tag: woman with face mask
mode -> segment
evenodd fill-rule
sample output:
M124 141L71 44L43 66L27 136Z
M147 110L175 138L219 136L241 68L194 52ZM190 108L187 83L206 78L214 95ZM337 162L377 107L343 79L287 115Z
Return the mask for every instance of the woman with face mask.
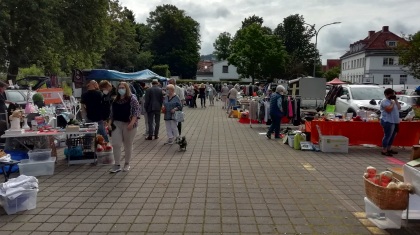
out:
M382 149L381 154L387 156L393 156L393 154L399 153L391 149L393 141L398 131L400 120L399 115L399 111L401 107L398 101L394 90L390 88L386 88L384 92L385 98L381 101L380 106L381 115L380 120L381 125L384 131L384 136L382 142Z
M131 158L133 141L137 131L138 119L140 116L140 108L139 103L135 95L132 94L129 86L126 82L121 82L118 86L117 91L117 95L111 107L111 122L115 128L113 128L112 133L112 143L114 150L113 149L114 154L115 164L110 170L111 173L116 173L121 171L120 161L121 157L121 147L124 146L125 154L125 162L124 166L123 171L130 171L130 160Z

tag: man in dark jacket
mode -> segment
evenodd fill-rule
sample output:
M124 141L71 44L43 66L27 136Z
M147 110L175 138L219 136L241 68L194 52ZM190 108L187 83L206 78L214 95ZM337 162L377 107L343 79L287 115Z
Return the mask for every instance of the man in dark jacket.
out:
M272 122L272 123L266 135L268 139L271 139L271 136L274 131L275 137L276 138L280 138L280 127L281 119L285 110L283 110L283 106L282 97L286 90L285 89L282 85L278 85L276 88L276 92L271 95L270 102L270 114Z
M161 112L163 101L163 94L162 89L157 85L159 84L157 80L153 80L152 83L152 87L146 90L145 97L145 107L148 117L148 131L149 129L148 137L146 137L146 140L152 140L153 134L156 140L157 138L158 140L158 136L160 124L160 120ZM155 122L155 127L153 130L153 122Z

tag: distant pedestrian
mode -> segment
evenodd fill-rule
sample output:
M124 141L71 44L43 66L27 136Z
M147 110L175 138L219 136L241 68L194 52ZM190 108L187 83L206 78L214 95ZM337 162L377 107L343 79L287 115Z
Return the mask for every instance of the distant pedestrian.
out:
M193 102L193 107L196 108L197 108L197 98L199 94L198 86L196 85L194 85L194 89Z
M281 119L283 116L285 110L283 110L283 102L282 98L286 91L286 90L282 85L278 85L276 88L276 92L271 95L270 102L270 114L272 123L266 135L268 139L271 139L271 136L274 131L275 137L276 139L280 138L280 127Z
M202 83L201 82L199 89L199 96L201 103L201 108L205 108L206 106L206 86Z
M152 140L154 135L155 140L159 138L158 133L159 135L160 119L163 100L163 94L162 90L159 86L159 84L157 80L156 79L152 81L152 87L146 90L145 97L145 107L148 117L148 130L149 132L147 138L146 136L146 140ZM155 124L154 129L153 127L153 123Z
M221 99L223 103L222 109L223 107L223 109L227 108L227 97L229 93L229 89L226 83L225 83L221 89Z
M217 94L217 92L215 88L214 88L212 84L211 83L207 89L207 92L209 100L210 105L213 106L214 106L214 99Z
M176 80L172 78L172 79L169 80L169 84L172 84L174 86L175 90L175 94L177 95L181 102L181 104L184 104L185 100L184 92L182 88L176 85ZM180 135L181 135L182 123L178 121L177 126L179 134Z
M112 132L112 141L115 164L110 170L111 173L115 173L121 171L120 163L121 157L121 147L124 146L125 158L125 162L124 166L123 171L130 171L130 163L132 152L133 142L137 132L138 120L140 116L140 107L136 96L132 94L129 86L126 82L121 82L118 86L118 93L115 100L112 104L111 115L111 120L112 124L111 128L116 127Z
M230 89L230 90L228 94L228 99L229 99L228 103L227 112L225 112L229 114L230 110L231 107L232 109L235 105L236 107L237 99L240 87L238 85Z

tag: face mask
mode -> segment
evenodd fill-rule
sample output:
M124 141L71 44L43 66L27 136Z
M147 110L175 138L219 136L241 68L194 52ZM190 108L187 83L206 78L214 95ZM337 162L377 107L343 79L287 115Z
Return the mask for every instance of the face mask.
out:
M109 95L109 91L107 90L103 90L103 94L107 95L108 93Z
M126 93L126 89L118 89L118 93L122 96L124 96Z

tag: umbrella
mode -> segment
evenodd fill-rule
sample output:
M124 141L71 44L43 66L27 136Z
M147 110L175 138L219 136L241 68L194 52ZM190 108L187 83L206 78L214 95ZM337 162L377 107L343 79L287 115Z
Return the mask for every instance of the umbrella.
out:
M337 78L333 79L332 81L328 82L327 83L327 84L332 85L337 85L346 84L346 83Z

